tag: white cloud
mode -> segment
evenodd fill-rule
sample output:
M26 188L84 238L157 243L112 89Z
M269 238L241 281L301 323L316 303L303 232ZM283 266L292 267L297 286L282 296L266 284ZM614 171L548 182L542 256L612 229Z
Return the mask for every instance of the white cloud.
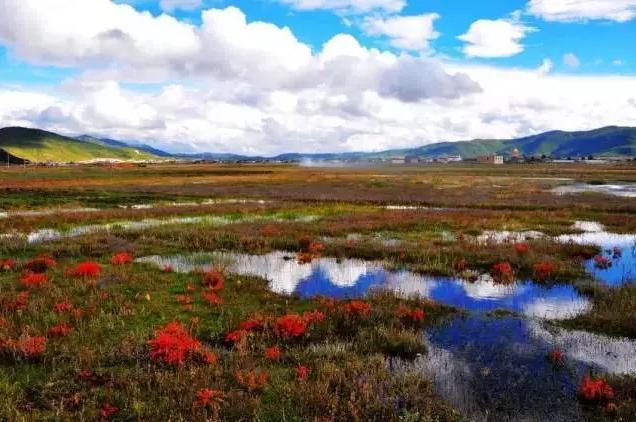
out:
M542 63L537 69L538 73L543 75L547 74L551 72L554 66L554 64L551 59L547 58L545 58Z
M466 33L457 38L467 43L463 48L463 52L468 56L473 57L479 57L492 58L513 56L522 52L525 48L520 42L527 34L535 29L524 24L518 20L518 14L514 14L512 18L506 19L491 20L483 19L473 22Z
M528 13L549 21L562 21L599 20L606 20L620 22L626 22L636 18L636 0L530 0L527 9Z
M437 13L428 14L413 16L394 16L387 18L383 18L375 16L366 17L362 23L362 28L367 35L374 36L384 36L388 37L392 46L406 50L422 51L429 49L429 41L436 39L440 34L434 30L434 21L440 17Z
M203 0L160 0L160 7L164 10L170 12L174 11L178 9L185 10L194 10L200 8L203 4Z
M563 57L563 64L573 69L575 69L579 67L581 63L577 56L573 53L566 53Z
M276 0L282 3L288 5L298 10L331 10L344 13L366 13L374 11L378 11L392 13L400 12L406 5L406 0Z

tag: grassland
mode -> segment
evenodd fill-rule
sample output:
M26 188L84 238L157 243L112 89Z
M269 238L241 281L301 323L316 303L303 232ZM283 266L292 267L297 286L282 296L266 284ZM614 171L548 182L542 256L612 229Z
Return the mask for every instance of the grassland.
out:
M309 299L272 293L263 279L228 273L176 273L140 263L119 263L113 258L124 252L135 257L221 251L260 254L283 249L299 259L325 257L362 259L383 263L388 269L407 269L417 274L459 277L474 273L489 273L499 263L509 263L515 277L546 286L572 285L592 303L590 310L576 318L551 324L619 337L635 338L636 291L631 283L615 289L602 286L586 272L580 262L601 253L598 247L555 242L550 237L572 232L575 220L599 221L610 231L633 234L636 230L636 200L596 194L556 196L549 190L566 182L636 182L636 166L450 166L313 169L288 166L162 165L107 169L95 167L0 169L0 210L10 214L0 220L0 234L25 233L46 229L65 231L81 226L112 225L111 229L34 244L19 236L0 238L0 260L13 259L16 265L0 272L0 420L74 419L159 420L461 420L462 415L436 392L432 381L421 375L396 375L386 363L392 357L409 360L426 355L427 347L419 333L464 312L417 296L406 298L378 292L359 302ZM634 377L606 377L616 390L611 402L584 407L586 419L629 420L635 416ZM546 237L522 242L528 250L523 252L512 243L476 240L484 231L541 231ZM231 224L187 224L177 221L166 225L125 229L121 223L174 218L215 217ZM186 351L177 359L167 359L154 346L159 338ZM43 254L56 260L49 268L34 268L33 260ZM77 274L77 264L87 262L99 264L101 271ZM170 338L164 328L176 320L185 332ZM44 273L46 281L24 280L28 270ZM539 273L536 266L549 263L549 274ZM36 337L45 339L45 349L37 345ZM386 208L397 204L416 208ZM302 330L297 336L284 331Z

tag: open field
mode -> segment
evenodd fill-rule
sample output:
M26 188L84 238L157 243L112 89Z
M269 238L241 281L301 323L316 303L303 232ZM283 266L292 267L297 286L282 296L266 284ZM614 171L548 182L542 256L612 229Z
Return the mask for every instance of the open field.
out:
M139 167L0 168L0 420L80 419L147 420L493 420L635 420L636 412L636 200L629 192L636 180L636 166L544 165L506 166L456 165L307 168L290 166L166 165ZM554 189L575 184L581 193L560 193Z

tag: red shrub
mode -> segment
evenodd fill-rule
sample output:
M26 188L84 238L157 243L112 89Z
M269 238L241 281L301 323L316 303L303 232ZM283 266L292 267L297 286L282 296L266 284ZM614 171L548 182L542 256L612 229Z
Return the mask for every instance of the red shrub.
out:
M111 260L111 264L115 266L123 265L132 263L134 259L132 255L129 253L125 252L121 252L112 256Z
M211 271L203 274L203 281L206 286L212 291L217 292L224 290L224 286L225 282L223 275L218 271Z
M578 393L581 399L588 402L596 402L613 400L615 395L612 386L603 379L594 379L589 376L585 376L580 384Z
M548 262L542 262L534 265L534 272L535 276L538 280L543 281L550 277L553 273L555 268L553 263Z
M222 305L224 302L223 298L221 298L218 294L213 291L205 291L201 293L201 295L204 301L211 305Z
M155 338L149 341L151 349L151 359L171 365L183 365L188 357L188 356L201 350L201 346L200 342L191 337L181 323L177 322L170 322L163 327L156 331Z
M296 368L296 376L299 381L302 381L308 378L311 373L311 369L305 366L299 364Z
M46 274L30 272L28 272L21 277L20 281L23 287L27 289L37 289L43 287L48 281L48 277Z
M611 267L612 265L612 261L607 257L601 255L597 255L594 259L594 264L596 268L603 269L607 269Z
M277 319L275 324L274 329L275 334L281 337L286 338L296 338L301 336L305 334L307 330L307 324L304 319L300 316L296 314L288 314Z
M11 259L6 259L8 260L0 260L0 271L10 271L14 269L16 265L16 261Z
M100 414L101 418L105 419L109 419L118 414L120 410L120 409L108 403L103 403L101 407L100 408Z
M18 340L10 343L14 351L21 354L28 359L34 359L40 357L46 350L46 338L42 336L27 336L22 337Z
M277 360L281 358L282 357L282 353L279 347L275 346L264 349L266 350L265 351L265 355L266 359L271 360Z
M7 304L7 308L12 311L21 311L26 309L29 302L30 292L25 291L19 293L14 300Z
M48 332L49 336L56 337L65 337L69 335L72 330L72 327L66 324L58 324L49 328Z
M345 312L351 316L364 316L368 315L371 311L371 306L367 303L363 301L357 300L353 300L344 305Z
M239 324L239 330L250 331L259 330L263 328L263 322L261 319L257 318L251 318L249 319L244 321Z
M70 270L67 274L74 277L91 278L97 278L101 273L101 266L95 262L91 261L86 261L80 263L74 268Z
M235 344L240 342L248 333L247 331L243 330L236 330L230 332L226 334L225 338L225 342L228 343Z
M509 263L505 262L494 264L490 271L491 276L498 282L503 283L509 283L513 281L513 272L512 267Z
M518 243L514 245L514 248L517 254L522 255L527 254L529 251L529 245L526 243Z
M199 390L196 394L195 407L205 408L210 407L218 411L223 401L224 394L220 391L207 388Z
M28 261L24 264L24 268L29 271L36 272L44 272L50 268L56 265L56 261L51 257L47 255L41 255L36 258L32 260Z
M53 307L53 312L54 312L59 314L69 312L73 310L73 306L69 301L65 300L63 301L57 302Z
M240 371L240 370L236 372L235 377L238 384L250 391L260 390L264 388L267 383L269 378L267 373L263 371Z
M303 320L304 320L306 324L310 325L315 323L324 321L325 317L324 313L320 312L322 311L314 310L316 311L305 311L303 314Z

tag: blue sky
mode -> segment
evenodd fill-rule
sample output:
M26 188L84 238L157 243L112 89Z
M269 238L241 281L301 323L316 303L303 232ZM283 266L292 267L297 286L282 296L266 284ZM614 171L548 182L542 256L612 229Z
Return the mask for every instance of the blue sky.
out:
M592 5L584 0L454 0L47 0L0 0L7 18L0 22L0 100L10 103L0 107L0 123L36 126L71 134L84 133L141 140L172 150L268 153L292 150L367 150L417 145L442 140L520 136L552 129L584 129L607 124L635 124L636 106L636 56L632 41L636 38L636 0L599 0Z

